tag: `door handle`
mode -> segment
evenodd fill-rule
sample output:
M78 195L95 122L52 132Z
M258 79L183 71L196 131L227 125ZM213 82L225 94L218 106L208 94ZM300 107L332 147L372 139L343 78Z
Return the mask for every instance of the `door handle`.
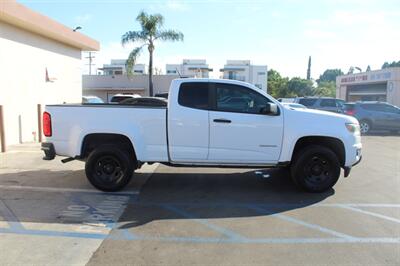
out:
M225 119L214 119L213 121L216 123L231 123L231 120Z

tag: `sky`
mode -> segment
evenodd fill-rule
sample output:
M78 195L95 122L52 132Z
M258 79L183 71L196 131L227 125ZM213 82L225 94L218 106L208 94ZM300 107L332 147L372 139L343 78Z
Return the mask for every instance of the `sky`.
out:
M171 0L160 1L150 0L19 0L19 2L70 27L82 26L81 32L99 41L101 48L95 55L94 63L99 67L113 59L125 59L136 44L121 47L121 36L128 31L141 29L135 18L142 9L148 13L161 13L165 19L164 28L179 30L184 34L184 41L180 43L169 42L157 43L154 56L155 66L165 72L165 64L179 64L184 59L205 59L214 71L211 76L220 77L220 70L227 60L251 60L251 64L264 65L279 72L284 76L306 78L308 57L312 57L311 77L317 79L327 68L339 68L346 73L351 66L358 67L365 70L369 64L372 69L379 69L385 61L400 61L400 0L321 0L317 1L283 0L278 1L262 0L189 0L185 1ZM148 54L146 49L136 62L147 64ZM88 72L88 65L83 65L84 74Z

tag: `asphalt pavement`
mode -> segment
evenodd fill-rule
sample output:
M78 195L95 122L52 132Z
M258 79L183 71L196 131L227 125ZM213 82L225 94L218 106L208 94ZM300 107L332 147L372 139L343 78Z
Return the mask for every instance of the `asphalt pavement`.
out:
M242 169L176 168L155 165L147 166L138 173L127 189L118 193L103 193L92 188L85 178L81 161L62 164L57 160L49 162L43 162L35 144L16 148L0 157L0 250L6 251L0 257L0 264L38 264L117 265L124 264L147 265L365 265L400 265L400 136L363 136L363 162L352 170L350 177L341 179L332 190L319 194L304 193L296 188L291 182L287 171L275 169Z

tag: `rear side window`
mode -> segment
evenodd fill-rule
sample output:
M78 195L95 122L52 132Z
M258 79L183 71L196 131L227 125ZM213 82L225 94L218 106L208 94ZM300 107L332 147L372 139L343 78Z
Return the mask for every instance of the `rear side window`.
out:
M333 99L322 99L320 105L322 107L336 107L336 101Z
M370 111L375 111L384 112L386 108L385 109L385 105L381 104L361 104L362 108Z
M312 106L316 103L317 99L302 98L301 100L300 98L298 103L303 104L301 105L308 106L306 107Z
M201 109L205 109L203 110L209 109L209 89L208 82L189 82L181 84L178 97L178 103L183 106L192 108Z

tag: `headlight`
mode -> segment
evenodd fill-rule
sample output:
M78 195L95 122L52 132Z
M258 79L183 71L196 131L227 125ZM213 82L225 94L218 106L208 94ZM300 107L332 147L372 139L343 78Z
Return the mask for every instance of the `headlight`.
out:
M345 125L347 129L350 133L356 133L356 134L358 133L359 135L360 131L360 127L358 123L357 124L355 123L346 123Z

